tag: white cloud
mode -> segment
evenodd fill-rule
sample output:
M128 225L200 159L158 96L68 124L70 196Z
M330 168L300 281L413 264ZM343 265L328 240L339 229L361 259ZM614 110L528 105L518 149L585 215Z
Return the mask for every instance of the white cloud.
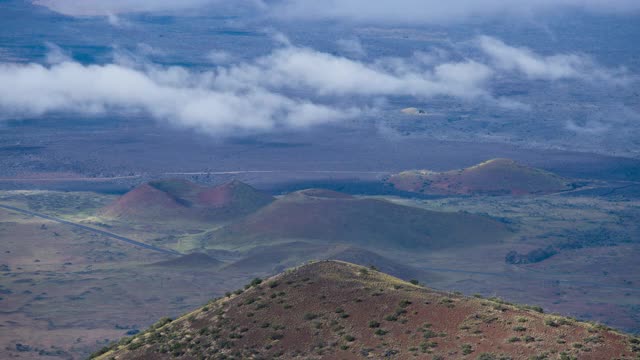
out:
M361 62L305 48L286 46L253 61L236 65L220 66L205 72L194 72L182 67L160 67L146 62L136 53L117 51L115 57L116 63L103 65L82 65L62 55L61 48L50 45L54 60L48 67L38 64L0 64L0 110L8 116L38 116L53 112L70 112L84 114L98 114L112 111L143 112L157 119L213 133L240 130L266 130L282 127L301 127L353 117L361 112L358 107L367 108L376 96L389 96L402 95L423 98L445 95L469 99L489 96L484 87L492 72L487 66L473 61L456 62L431 65L410 65L415 59L396 59L393 66ZM322 104L343 97L353 100L351 104L338 108ZM139 50L150 50L143 46Z
M594 81L604 81L623 84L630 80L624 70L615 70L607 69L597 65L592 59L584 55L568 54L559 54L548 56L541 56L526 48L512 47L497 39L486 36L478 37L478 46L491 60L496 68L500 70L520 73L530 79L545 80L576 79Z
M107 13L105 14L107 22L112 26L118 28L123 28L130 27L131 23L120 16L116 14L112 13Z
M46 41L45 45L47 49L47 53L44 61L48 64L56 64L61 63L67 61L71 61L71 57L58 46L55 44Z
M6 114L12 116L37 116L52 112L65 111L84 114L95 114L113 111L144 112L158 119L212 133L240 130L268 130L280 127L302 127L324 122L339 120L354 115L355 110L339 110L305 100L297 100L257 87L245 89L241 92L219 90L204 86L206 81L196 84L202 75L194 74L180 68L157 69L148 73L114 64L85 66L74 62L64 62L53 66L10 64L0 64L0 108Z
M412 96L425 98L439 95L452 96L468 99L484 96L488 96L485 87L492 74L492 70L483 64L470 60L460 62L442 63L429 67L420 66L409 59L398 59L390 69L375 63L367 63L316 51L308 48L286 47L277 50L268 56L258 59L255 63L239 65L228 69L221 69L219 80L229 86L237 86L254 81L273 87L295 89L304 89L320 96L336 96L351 95L355 96L394 95Z
M595 65L588 58L569 55L542 56L526 49L511 47L496 39L482 36L475 44L483 50L480 57L452 61L446 52L418 53L408 58L382 58L367 62L285 44L267 55L247 62L215 66L211 70L196 72L180 66L163 67L147 62L144 55L162 53L142 43L135 52L116 51L114 63L103 65L83 65L75 62L58 47L50 45L49 65L0 63L0 112L8 116L38 116L53 112L67 112L91 114L119 111L145 113L156 119L213 133L241 130L263 131L285 127L303 127L353 117L389 98L399 96L425 100L439 96L447 96L466 101L481 101L491 105L517 110L526 110L528 105L509 98L496 98L489 89L496 77L517 72L530 79L547 81L609 79L617 80L612 71Z
M270 9L273 15L283 19L332 19L365 22L422 23L438 23L455 22L481 18L504 16L530 17L542 13L555 12L563 10L582 10L603 13L624 13L640 10L640 2L636 0L610 0L606 1L598 0L450 0L446 1L432 0L327 0L323 1L309 0L282 0L274 2Z
M365 49L360 40L356 38L350 39L340 39L336 42L340 50L345 53L357 57L364 57L368 54Z
M113 16L126 13L168 11L177 11L201 8L210 5L222 4L223 0L182 0L178 1L170 0L34 0L34 4L46 7L53 11L66 15L75 16Z
M610 126L597 121L590 121L583 125L578 125L575 121L570 120L565 123L565 128L570 131L577 134L592 135L596 135L601 134L610 130Z
M214 64L218 65L222 65L230 63L235 60L235 59L234 55L226 51L222 50L212 50L205 55L206 58Z
M312 0L236 0L232 1L212 0L34 0L35 4L45 6L54 11L71 16L103 16L137 12L160 12L207 8L214 10L248 8L269 16L287 20L296 19L313 20L332 19L368 22L421 23L432 23L455 22L481 18L494 18L500 16L510 16L528 17L543 13L548 13L566 10L582 10L600 13L627 13L633 11L640 11L640 2L636 0L456 0L443 1L433 0L329 0L322 1Z

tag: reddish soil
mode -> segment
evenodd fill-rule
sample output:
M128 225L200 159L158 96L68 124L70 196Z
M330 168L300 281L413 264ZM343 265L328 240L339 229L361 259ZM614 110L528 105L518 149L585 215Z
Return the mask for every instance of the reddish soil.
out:
M595 324L582 323L575 320L541 313L534 310L493 300L466 297L432 290L408 283L376 271L351 264L333 261L322 261L301 267L259 283L254 281L245 290L210 303L204 307L168 324L161 324L132 339L126 339L100 359L163 359L167 358L206 359L358 359L363 358L426 359L626 359L636 358L640 352L639 340Z
M309 196L307 192L292 193L276 201L241 220L212 233L210 239L205 239L210 245L221 244L233 244L239 247L265 245L271 240L290 239L304 239L322 242L341 242L346 244L368 246L383 248L426 248L433 249L453 246L485 244L499 241L510 235L504 224L490 218L473 214L436 212L400 205L384 200L355 198L337 193L323 191L322 194L330 194L330 197Z
M572 187L569 180L545 171L525 166L508 159L494 159L468 168L443 172L433 172L424 170L408 171L393 175L387 181L399 190L429 194L452 195L469 195L473 194L500 195L546 194L570 190Z
M101 211L100 215L109 218L128 220L179 220L204 221L225 220L233 217L250 213L271 202L274 198L236 180L211 188L206 188L185 180L160 180L141 185L129 192Z

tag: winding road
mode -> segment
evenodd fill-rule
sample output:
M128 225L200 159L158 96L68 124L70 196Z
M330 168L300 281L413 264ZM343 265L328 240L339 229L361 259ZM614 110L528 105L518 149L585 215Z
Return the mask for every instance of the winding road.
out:
M180 253L170 249L166 249L151 245L125 237L102 230L69 221L55 217L7 205L0 204L0 208L24 214L49 220L55 222L67 225L95 233L120 241L136 246L150 250L170 255L183 255Z

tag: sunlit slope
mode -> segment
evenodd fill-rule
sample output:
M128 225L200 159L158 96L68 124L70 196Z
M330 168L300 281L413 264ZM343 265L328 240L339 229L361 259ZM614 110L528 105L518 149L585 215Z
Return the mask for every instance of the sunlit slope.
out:
M235 180L212 188L207 188L185 180L159 180L140 185L100 211L100 215L106 218L128 221L161 221L165 220L172 221L176 220L209 221L224 220L248 214L270 203L274 199L269 195L261 192L244 183Z
M387 181L399 190L426 194L461 195L481 194L490 195L546 194L569 190L573 188L571 181L549 172L519 164L513 160L505 159L493 159L468 168L443 172L436 172L425 170L415 170L402 172L391 176Z
M580 322L564 317L542 314L538 308L506 304L498 300L486 300L430 290L401 280L371 269L339 261L322 261L300 267L264 281L256 279L243 290L236 291L174 321L163 320L145 332L101 352L100 359L264 359L339 359L382 358L405 359L628 359L636 358L640 348L638 340L600 326Z

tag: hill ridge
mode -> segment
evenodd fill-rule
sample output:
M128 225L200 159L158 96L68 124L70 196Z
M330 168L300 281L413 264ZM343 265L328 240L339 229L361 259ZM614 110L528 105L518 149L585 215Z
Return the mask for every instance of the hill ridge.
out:
M501 359L571 359L633 358L640 352L640 340L600 325L581 322L561 316L544 314L536 307L509 304L497 299L483 299L429 289L368 268L341 261L327 260L299 266L265 280L255 279L244 288L218 299L173 321L164 319L143 333L124 340L94 355L100 359L166 359L170 358L251 359L347 359L370 358Z
M306 240L318 243L340 243L377 248L413 249L420 248L443 248L456 244L476 245L499 241L511 234L503 223L485 216L459 212L455 213L438 212L397 204L387 200L354 197L346 194L322 190L323 196L310 196L304 192L295 192L284 196L244 218L205 234L201 240L204 247L215 248L238 249L263 245L276 241Z
M109 219L157 221L175 221L179 220L200 221L220 221L248 214L272 202L274 198L238 180L234 180L212 187L207 187L182 179L162 179L147 182L136 187L99 211L99 215Z
M452 170L440 172L428 170L407 170L390 176L387 182L399 190L434 195L505 195L546 194L565 191L573 189L575 185L569 180L548 171L521 164L514 160L506 158L493 158L466 168Z

